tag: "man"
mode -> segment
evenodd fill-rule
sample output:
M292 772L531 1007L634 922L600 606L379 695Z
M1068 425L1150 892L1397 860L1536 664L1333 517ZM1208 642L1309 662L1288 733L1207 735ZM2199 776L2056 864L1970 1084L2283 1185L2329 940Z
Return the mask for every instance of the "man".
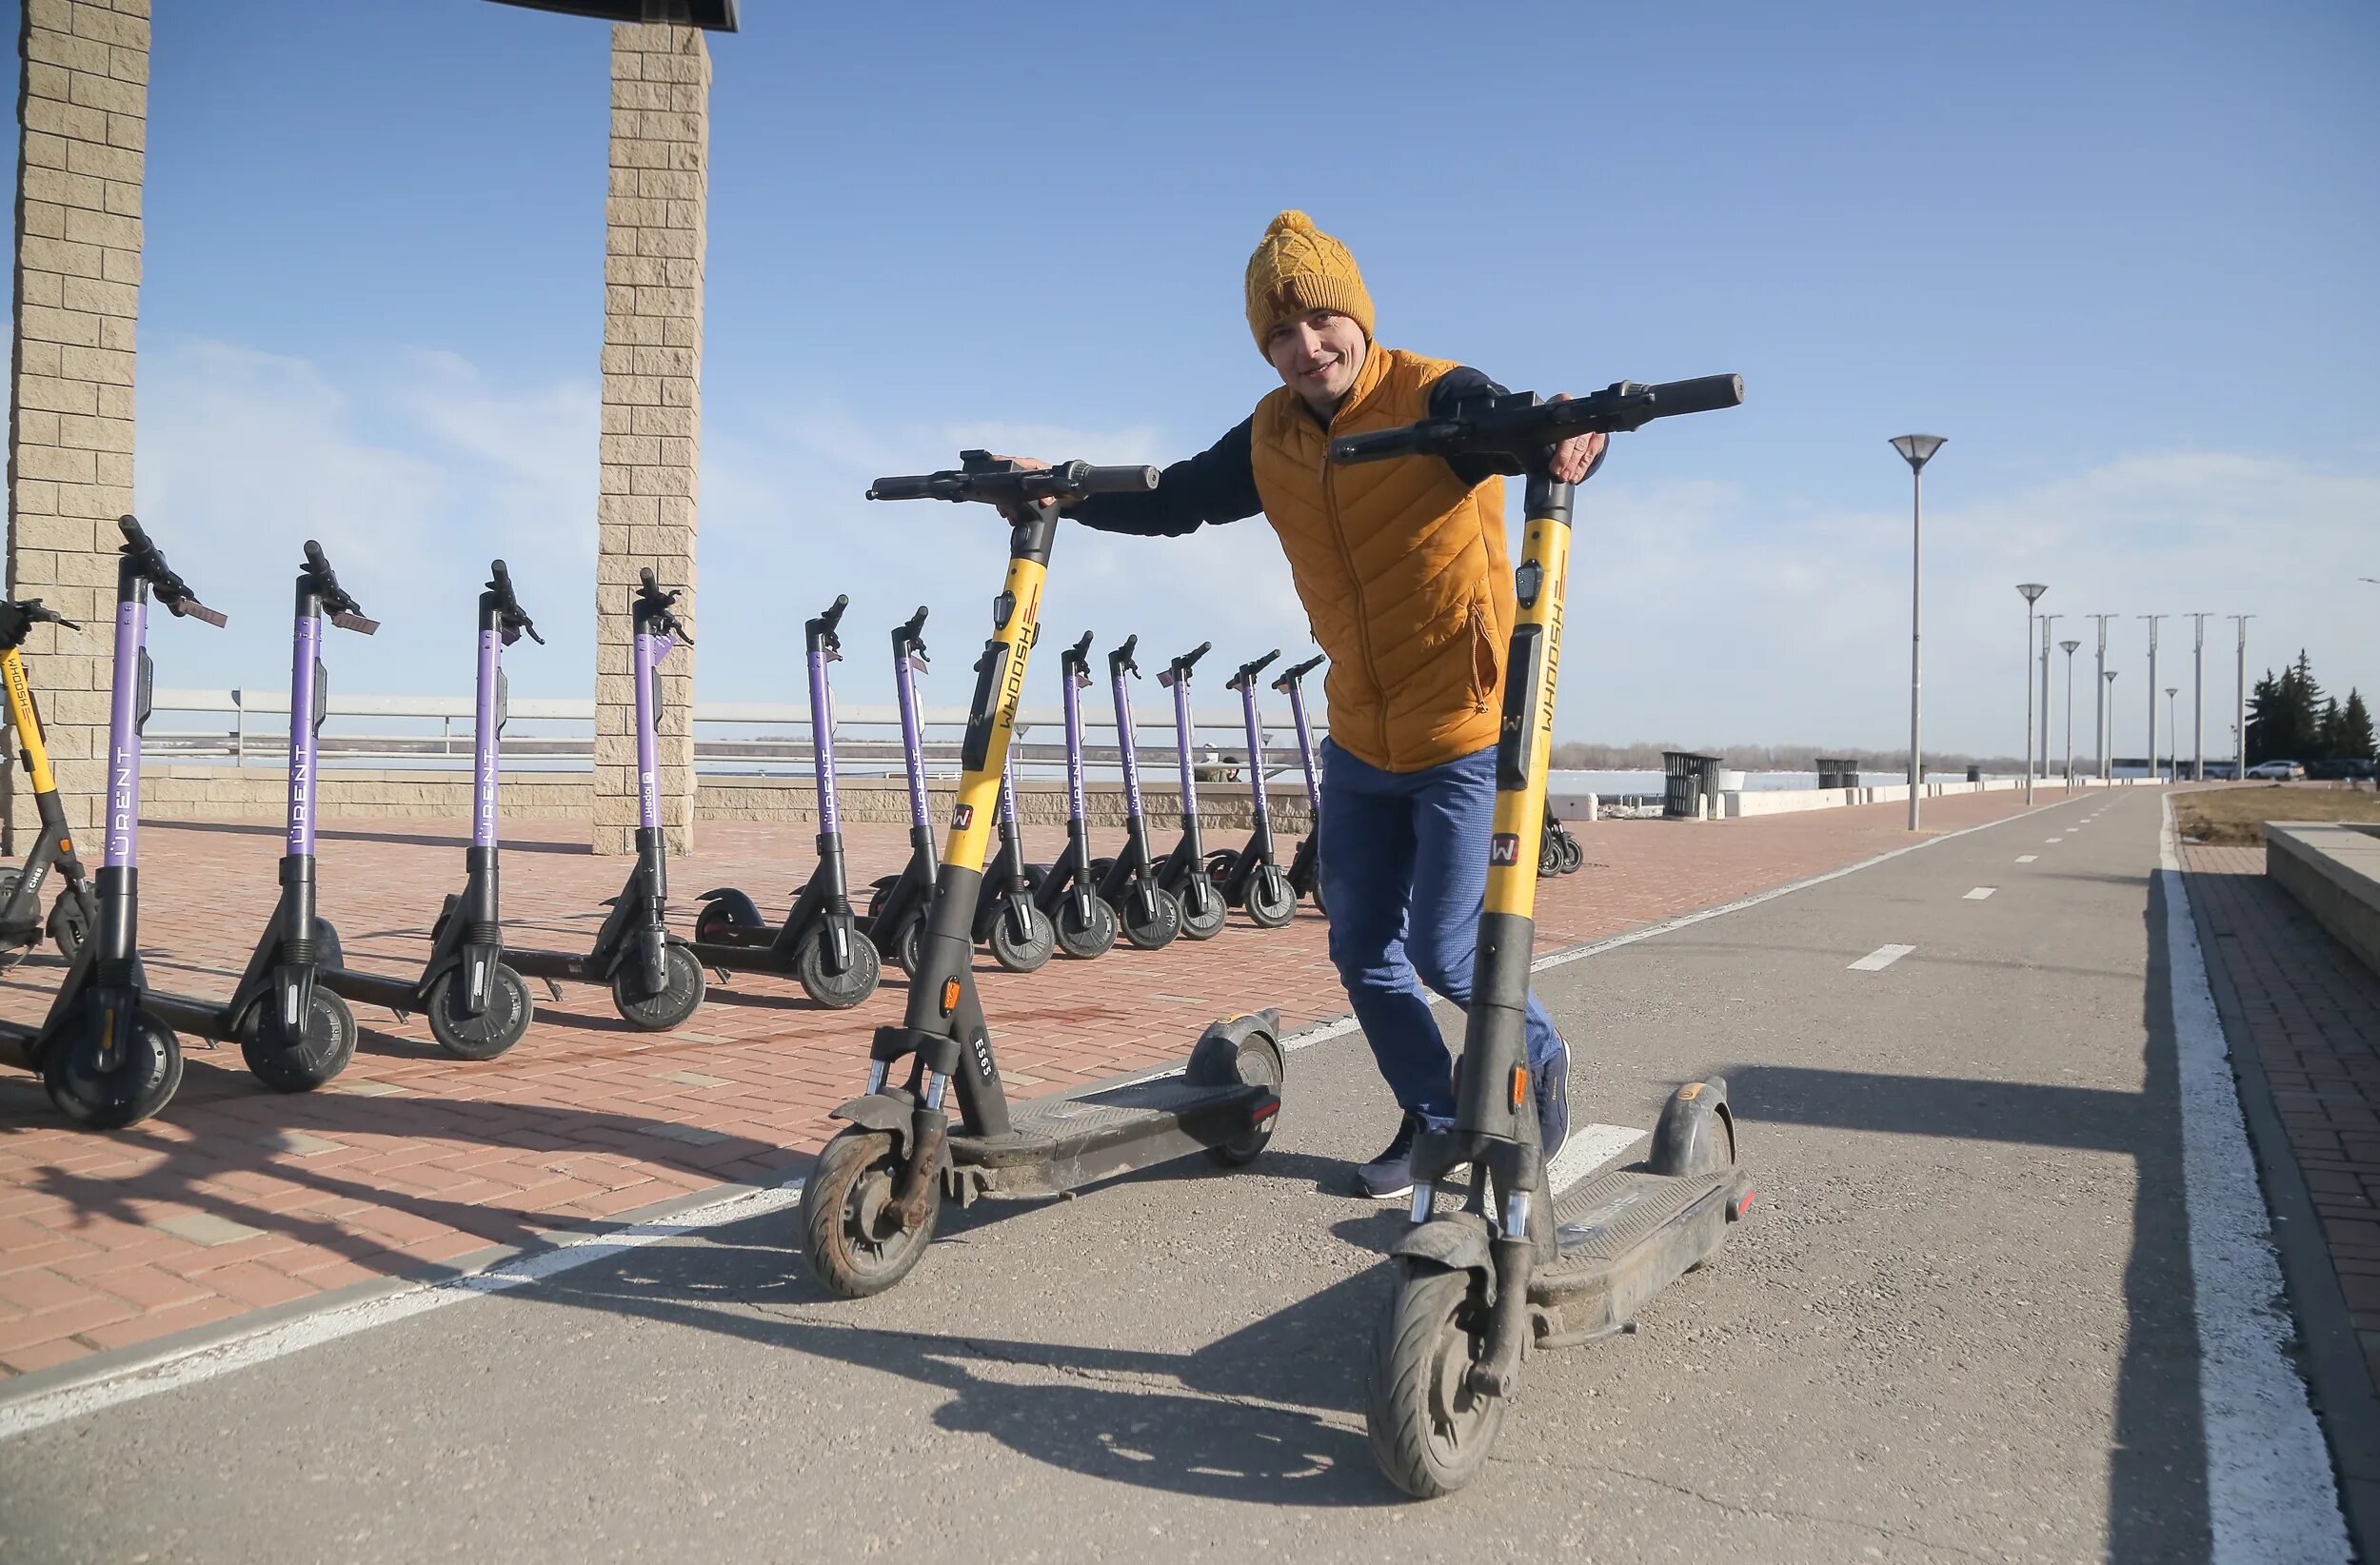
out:
M1516 614L1501 478L1522 470L1494 458L1413 457L1356 467L1334 467L1324 457L1329 437L1391 427L1446 412L1458 394L1499 389L1478 370L1376 345L1373 305L1350 252L1296 210L1274 219L1246 267L1246 312L1256 343L1283 383L1209 450L1165 468L1156 491L1077 501L1067 514L1101 531L1169 537L1263 512L1279 534L1318 642L1330 656L1319 854L1333 961L1403 1119L1390 1146L1356 1172L1357 1193L1386 1199L1411 1192L1410 1153L1418 1130L1453 1122L1452 1057L1422 988L1467 1005L1486 877L1505 650ZM1547 1157L1566 1139L1568 1050L1536 998L1526 1013L1529 1052ZM1571 438L1546 455L1554 477L1581 481L1600 456L1602 435Z

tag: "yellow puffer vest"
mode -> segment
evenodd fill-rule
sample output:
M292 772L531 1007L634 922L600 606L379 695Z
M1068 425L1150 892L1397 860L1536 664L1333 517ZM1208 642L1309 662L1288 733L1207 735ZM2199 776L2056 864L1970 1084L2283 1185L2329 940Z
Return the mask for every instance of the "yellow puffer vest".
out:
M1317 641L1331 659L1326 686L1331 740L1359 759L1392 772L1416 772L1475 753L1497 740L1504 651L1517 614L1499 478L1467 489L1441 459L1426 456L1343 467L1326 463L1328 437L1390 428L1426 417L1430 386L1455 364L1375 346L1327 433L1293 391L1284 386L1265 397L1252 420L1254 475L1264 509L1281 542Z

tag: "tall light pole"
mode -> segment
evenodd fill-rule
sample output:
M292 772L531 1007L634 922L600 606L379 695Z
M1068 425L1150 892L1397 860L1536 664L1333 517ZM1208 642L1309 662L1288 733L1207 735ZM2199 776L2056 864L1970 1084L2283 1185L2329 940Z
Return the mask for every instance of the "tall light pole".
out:
M2194 664L2193 725L2194 746L2193 781L2205 782L2205 764L2203 721L2204 715L2204 664L2205 621L2216 616L2209 612L2197 612L2187 615L2194 621Z
M1909 779L1908 830L1919 830L1922 768L1920 739L1921 700L1922 468L1945 442L1945 436L1912 434L1892 438L1891 444L1909 465L1913 477L1912 702Z
M2235 698L2236 758L2233 777L2235 781L2244 781L2248 763L2246 760L2245 700L2245 669L2246 624L2254 615L2239 614L2229 616L2235 622L2237 632L2237 658Z
M2148 622L2149 639L2148 700L2150 723L2149 777L2154 782L2160 775L2154 752L2158 743L2158 715L2155 710L2155 699L2158 687L2158 661L2160 622L2164 615L2142 616Z
M2095 620L2097 626L2097 666L2101 677L2097 683L2097 704L2094 722L2094 743L2098 759L2098 774L2102 781L2108 781L2112 776L2109 755L2108 697L2108 681L2106 667L2107 621L2120 616L2112 614L2092 614L2084 616Z
M2112 718L2112 687L2117 676L2118 670L2109 669L2102 671L2103 690L2107 705ZM2103 773L2112 784L2112 759L2103 758ZM2112 721L2109 729L2110 747L2112 750Z
M2178 730L2173 709L2177 687L2169 686L2164 688L2169 702L2168 723L2168 732L2176 742L2172 746L2174 751L2169 774L2169 782L2179 782L2178 747Z
M2066 689L2067 699L2065 787L2070 796L2073 790L2074 774L2073 738L2073 711L2072 685L2073 671L2073 655L2081 644L2077 639L2068 639L2059 644L2067 655L2067 673Z
M2051 686L2053 630L2053 623L2064 614L2041 614L2042 629L2039 657L2041 694L2040 737L2040 761L2042 777L2045 783L2050 774L2052 718L2052 697Z
M2033 628L2035 603L2049 589L2046 584L2027 583L2016 585L2028 605L2028 617L2023 665L2027 705L2025 723L2026 763L2025 786L2026 803L2031 804L2033 799L2033 730L2032 664L2033 655Z

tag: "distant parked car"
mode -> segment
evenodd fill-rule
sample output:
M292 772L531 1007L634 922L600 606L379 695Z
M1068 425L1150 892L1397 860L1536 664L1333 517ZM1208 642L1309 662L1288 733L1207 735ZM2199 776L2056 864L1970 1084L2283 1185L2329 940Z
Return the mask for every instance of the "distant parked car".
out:
M2306 767L2293 760L2271 760L2250 767L2245 775L2251 779L2272 780L2296 780L2306 777Z
M2305 770L2306 777L2312 780L2368 781L2374 779L2375 763L2370 759L2340 758L2320 760L2307 763Z

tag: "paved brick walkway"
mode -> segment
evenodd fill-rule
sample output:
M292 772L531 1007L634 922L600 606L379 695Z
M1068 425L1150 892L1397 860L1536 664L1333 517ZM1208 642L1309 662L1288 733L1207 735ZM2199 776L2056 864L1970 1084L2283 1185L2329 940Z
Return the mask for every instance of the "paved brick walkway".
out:
M2230 981L2275 1110L2303 1177L2374 1389L2380 1391L2380 978L2335 941L2267 878L2264 847L2186 847L2190 895L2213 935L2211 953Z
M107 1137L66 1128L30 1077L0 1072L0 1374L20 1374L268 1307L592 1225L725 1182L782 1179L831 1133L825 1111L860 1087L867 1030L899 1018L906 984L891 968L876 999L850 1014L819 1011L788 981L739 974L680 1032L653 1036L625 1029L600 990L567 984L526 1040L497 1061L464 1065L437 1050L421 1023L358 1005L363 1039L352 1065L325 1091L287 1098L261 1089L234 1048L189 1040L186 1085L166 1115ZM1024 1096L1180 1058L1208 1020L1228 1009L1275 1004L1292 1028L1344 1012L1320 920L1308 912L1278 933L1234 921L1217 941L1007 975L981 958L977 970L1009 1084ZM1705 824L1610 822L1580 829L1588 867L1546 886L1539 950L1554 950L1853 862L1905 842L1899 805ZM275 894L276 825L154 823L144 832L143 942L155 984L220 997L241 966ZM456 840L394 822L322 832L324 904L358 967L411 974L428 918L462 877ZM517 831L504 861L510 943L585 949L625 864L589 855L578 826ZM705 824L701 851L671 865L679 913L709 885L741 883L767 908L808 874L807 828ZM1929 830L1948 831L2016 813L2020 796L1998 792L1930 803ZM854 875L862 883L905 858L905 829L869 826L850 833ZM0 1016L37 1021L55 969L33 961L0 986Z

